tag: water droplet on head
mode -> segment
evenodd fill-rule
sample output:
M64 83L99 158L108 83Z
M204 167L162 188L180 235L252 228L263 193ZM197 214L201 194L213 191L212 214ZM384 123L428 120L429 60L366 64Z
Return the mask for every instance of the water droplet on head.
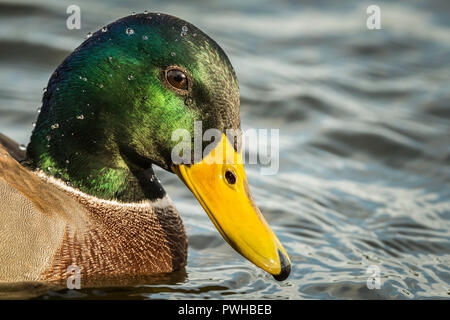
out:
M134 76L132 75L128 75L128 80L133 80L134 78Z
M148 40L148 36L146 35L145 35L141 38L144 40Z
M84 119L84 115L80 115L76 116L77 119L82 120Z
M26 150L26 146L24 144L20 144L19 147L19 148L21 151L25 151Z
M53 130L59 128L59 124L58 123L54 123L56 124L51 125L51 129Z
M130 35L134 34L134 30L130 28L127 28L126 30L126 34Z
M107 27L104 27L100 30L103 32L107 32L108 31Z
M188 28L187 26L183 26L181 30L181 36L186 36L188 32Z
M47 141L50 141L51 139L51 138L48 134L46 137Z
M171 52L170 54L172 57L176 55L176 53L175 52Z
M35 127L36 126L36 122L32 122L32 126Z
M69 164L71 162L69 160L65 160L66 164Z
M47 90L47 88L45 86L43 89L43 92L46 92Z
M40 113L41 111L41 107L38 107L37 109L37 113Z
M91 37L92 35L91 31L90 33L89 31L86 36L86 39Z

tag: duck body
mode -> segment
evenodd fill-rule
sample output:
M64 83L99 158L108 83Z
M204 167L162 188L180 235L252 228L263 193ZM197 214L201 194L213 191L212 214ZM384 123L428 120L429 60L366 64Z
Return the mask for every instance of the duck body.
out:
M187 241L182 221L174 205L168 196L156 201L144 201L137 203L123 203L95 198L69 186L60 180L48 176L42 172L32 172L18 163L4 146L0 146L0 282L47 281L57 281L67 279L71 274L68 266L79 266L82 277L86 279L93 279L121 277L135 277L172 272L185 267L187 255Z

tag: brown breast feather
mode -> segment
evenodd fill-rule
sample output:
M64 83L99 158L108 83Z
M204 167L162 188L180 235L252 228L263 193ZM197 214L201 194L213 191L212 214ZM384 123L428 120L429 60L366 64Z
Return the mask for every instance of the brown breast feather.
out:
M71 264L80 267L82 280L121 277L131 277L170 272L180 269L186 264L187 252L187 241L183 224L177 211L168 197L155 203L147 202L136 204L125 204L97 199L71 188L59 181L31 172L19 164L0 143L0 282L37 281L60 281L68 278L67 269Z

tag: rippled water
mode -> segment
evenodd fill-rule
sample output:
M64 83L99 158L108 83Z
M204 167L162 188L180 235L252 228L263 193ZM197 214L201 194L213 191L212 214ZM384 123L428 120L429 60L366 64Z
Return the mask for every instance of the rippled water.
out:
M81 43L85 35L120 17L145 10L168 13L189 21L202 29L219 43L229 55L240 80L243 128L280 128L280 170L276 176L262 176L256 166L248 166L249 182L257 203L290 255L294 266L290 279L278 283L234 252L222 239L196 200L175 176L158 170L158 174L182 215L189 237L190 246L187 270L139 286L75 291L59 290L37 286L4 289L3 296L14 297L69 298L266 298L270 299L337 298L448 298L450 293L450 4L446 1L376 1L381 8L382 30L370 31L366 29L366 7L372 3L361 1L307 1L300 5L295 1L189 1L178 3L165 1L119 2L77 1L82 11L82 31L70 31L65 28L65 1L0 2L0 131L23 143L27 143L45 85L50 75L65 56ZM379 265L382 281L380 290L368 290L366 269L371 265Z

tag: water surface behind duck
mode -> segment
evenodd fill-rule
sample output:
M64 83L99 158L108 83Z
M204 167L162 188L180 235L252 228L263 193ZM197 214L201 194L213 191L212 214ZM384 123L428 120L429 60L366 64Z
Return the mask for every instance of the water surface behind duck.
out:
M0 2L0 131L23 143L27 143L42 95L42 89L61 60L80 44L85 35L120 17L145 10L168 13L182 18L200 27L224 48L233 64L240 80L243 128L280 128L280 171L274 176L262 176L257 166L248 166L249 183L257 203L289 253L293 263L293 272L286 282L278 282L239 256L225 243L193 196L175 176L160 170L156 171L182 215L189 237L189 260L185 271L146 285L72 291L41 287L11 288L5 291L6 296L52 298L245 298L291 299L314 298L448 298L450 293L450 46L450 6L447 1L402 2L377 1L382 11L382 30L370 31L366 28L366 8L371 3L363 1L308 1L298 5L295 1L184 1L177 4L167 1L142 1L119 2L78 1L82 11L82 31L65 29L66 2L44 0L37 2ZM365 272L371 264L379 267L381 279L381 289L368 290L366 282L370 274Z

